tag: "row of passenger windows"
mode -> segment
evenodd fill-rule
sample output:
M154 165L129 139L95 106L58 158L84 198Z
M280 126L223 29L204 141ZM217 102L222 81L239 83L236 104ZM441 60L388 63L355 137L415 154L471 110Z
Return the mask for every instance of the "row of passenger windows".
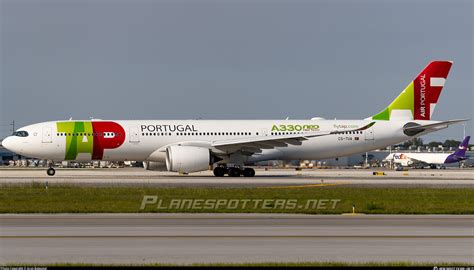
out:
M248 136L252 135L252 132L194 132L192 133L176 133L177 136L218 136L229 135L244 136ZM171 133L142 133L142 136L170 136L173 134ZM255 134L258 135L258 132Z
M303 134L303 132L271 132L271 135L286 135L299 134Z
M116 133L112 132L106 132L88 133L64 133L60 132L62 133L57 133L57 136L92 136L103 137L101 136L111 137L122 136L122 133L120 132Z
M193 133L176 133L177 136L222 136L226 135L243 136L251 136L252 132L197 132ZM101 137L103 136L107 137L111 137L122 136L122 133L118 132L119 133L107 132L99 132L97 133L57 133L57 136L96 136ZM172 136L172 133L142 133L142 136ZM271 132L271 135L284 135L301 134L304 132ZM362 134L362 131L352 131L350 132L339 132L336 134ZM25 131L21 131L13 134L14 135L24 137L29 136ZM258 136L259 134L257 131L256 135Z
M337 132L337 134L361 134L364 132L360 131L352 131L348 132Z

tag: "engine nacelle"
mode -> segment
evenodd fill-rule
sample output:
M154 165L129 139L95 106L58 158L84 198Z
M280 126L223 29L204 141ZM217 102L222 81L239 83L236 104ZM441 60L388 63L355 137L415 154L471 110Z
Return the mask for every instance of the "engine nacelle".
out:
M211 151L207 148L192 146L184 146L174 145L168 147L166 151L166 166L169 171L187 173L208 170L209 166L211 164Z
M143 166L145 170L160 171L167 171L167 167L165 162L147 161L143 161Z

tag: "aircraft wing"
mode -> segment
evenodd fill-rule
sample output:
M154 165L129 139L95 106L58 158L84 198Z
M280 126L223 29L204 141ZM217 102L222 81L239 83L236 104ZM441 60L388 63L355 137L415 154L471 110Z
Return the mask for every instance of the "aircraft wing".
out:
M407 134L413 134L413 135L429 130L437 130L446 128L450 125L462 122L468 121L470 119L455 119L457 120L452 120L444 121L436 123L423 125L415 124L411 126L405 126L403 131Z
M262 149L272 149L276 147L286 147L289 145L301 145L303 141L307 140L310 138L325 136L345 132L361 131L369 128L376 123L371 121L371 123L361 128L341 131L336 130L330 131L323 131L301 134L279 135L272 135L261 137L255 137L224 140L220 140L212 142L211 146L227 153L231 153L241 151L245 154L250 155L262 152Z

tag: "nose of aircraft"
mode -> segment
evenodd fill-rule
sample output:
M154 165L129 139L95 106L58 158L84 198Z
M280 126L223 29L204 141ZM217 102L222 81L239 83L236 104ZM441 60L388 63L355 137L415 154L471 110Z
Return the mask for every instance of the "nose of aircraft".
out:
M12 143L13 139L10 135L9 137L5 138L1 143L3 147L9 150L14 152L13 141Z

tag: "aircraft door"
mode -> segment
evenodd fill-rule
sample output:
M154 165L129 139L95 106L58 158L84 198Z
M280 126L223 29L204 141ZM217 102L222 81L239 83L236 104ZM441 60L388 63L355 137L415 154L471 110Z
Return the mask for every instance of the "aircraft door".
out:
M129 142L134 143L139 143L140 141L140 132L138 126L132 126L134 127L130 127L129 132L130 136L129 138Z
M371 126L369 129L365 130L365 140L374 140L374 130Z
M42 134L42 142L45 143L52 143L52 131L51 127L43 127Z

